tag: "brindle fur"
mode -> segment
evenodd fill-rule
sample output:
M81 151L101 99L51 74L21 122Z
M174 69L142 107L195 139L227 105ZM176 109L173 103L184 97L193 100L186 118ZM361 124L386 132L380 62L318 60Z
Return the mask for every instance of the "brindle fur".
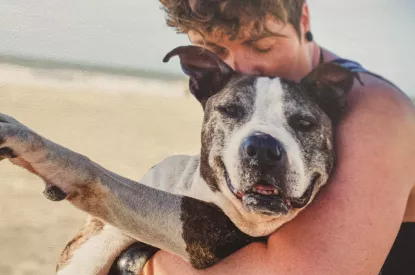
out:
M221 210L216 206L212 204L207 204L191 198L184 198L182 202L182 214L181 218L183 222L183 227L191 230L184 231L183 236L187 246L186 249L190 256L190 261L193 266L197 268L205 268L228 256L248 244L255 241L265 241L265 238L255 238L241 232Z

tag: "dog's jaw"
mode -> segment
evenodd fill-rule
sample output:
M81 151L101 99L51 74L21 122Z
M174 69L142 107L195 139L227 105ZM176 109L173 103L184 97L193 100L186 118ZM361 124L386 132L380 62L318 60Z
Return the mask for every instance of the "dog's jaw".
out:
M266 236L272 233L284 224L288 222L294 218L301 210L297 209L284 216L274 216L253 212L247 212L244 208L240 200L239 200L233 195L229 189L224 189L217 197L217 201L215 202L241 231L251 236L256 237Z
M321 176L318 180L311 196L307 204L302 208L292 208L286 215L272 215L249 211L244 207L242 201L235 196L228 188L224 188L221 184L221 192L217 192L215 198L215 204L219 206L224 212L239 229L246 234L255 237L267 236L277 230L285 224L293 219L313 201L320 188L326 183L327 179Z
M224 176L228 189L232 192L234 196L241 200L245 207L253 211L262 212L257 209L257 205L261 203L261 199L267 201L271 204L270 206L274 205L274 210L265 208L263 209L262 214L277 215L277 211L284 215L293 208L303 208L308 204L321 176L319 173L314 173L310 181L308 188L300 198L291 198L285 197L278 187L270 185L263 186L257 185L253 186L252 190L242 191L237 190L233 185L225 168ZM250 207L252 203L253 207Z

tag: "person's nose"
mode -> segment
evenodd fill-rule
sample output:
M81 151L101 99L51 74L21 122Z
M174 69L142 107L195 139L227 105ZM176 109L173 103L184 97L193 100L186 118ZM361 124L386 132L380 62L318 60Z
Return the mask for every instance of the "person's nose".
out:
M224 62L234 70L236 70L235 65L234 59L233 55L229 53L225 58L221 58L223 62Z
M242 49L237 49L239 50L229 51L226 57L222 58L223 61L234 70L238 72L250 75L261 75L260 71L255 64L255 60L248 58L246 51Z
M260 72L255 64L255 60L248 58L246 51L239 51L235 52L232 56L233 66L232 68L236 71L246 74L251 75L260 75Z

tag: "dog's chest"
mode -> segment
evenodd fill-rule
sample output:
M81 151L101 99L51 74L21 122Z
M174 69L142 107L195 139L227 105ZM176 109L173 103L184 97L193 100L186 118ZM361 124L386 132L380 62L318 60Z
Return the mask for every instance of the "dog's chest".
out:
M212 204L208 204L192 198L184 197L181 206L181 219L183 223L183 238L186 244L186 250L189 255L189 259L192 265L196 268L205 268L212 265L250 243L256 241L261 241L265 242L266 238L264 237L257 238L249 236L239 230L223 212L216 206Z

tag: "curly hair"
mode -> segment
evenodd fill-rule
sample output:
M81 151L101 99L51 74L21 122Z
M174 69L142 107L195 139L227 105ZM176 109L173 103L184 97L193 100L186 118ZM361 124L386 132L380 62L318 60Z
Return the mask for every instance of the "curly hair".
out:
M252 26L251 31L251 36L260 35L265 29L265 20L267 15L272 15L279 21L285 23L289 23L293 25L298 35L300 36L300 23L302 12L302 8L305 0L160 0L161 3L167 15L166 20L168 26L175 28L178 33L186 33L191 30L204 34L205 33L209 34L214 31L219 30L230 37L230 39L235 39L240 33L241 28L248 25Z

